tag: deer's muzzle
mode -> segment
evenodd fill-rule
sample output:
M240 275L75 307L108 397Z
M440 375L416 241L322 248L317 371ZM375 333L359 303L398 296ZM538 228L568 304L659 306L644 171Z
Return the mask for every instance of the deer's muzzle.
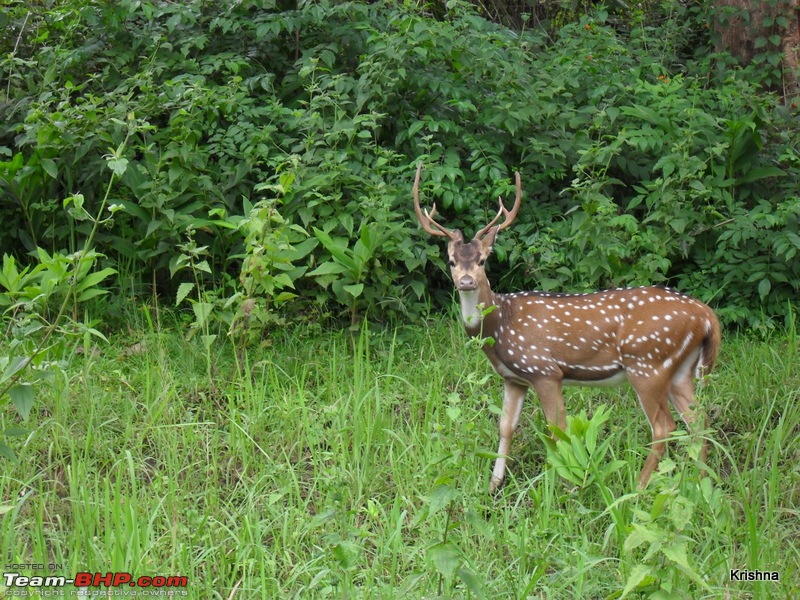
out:
M472 291L477 289L477 282L473 277L468 275L463 275L456 283L459 291Z

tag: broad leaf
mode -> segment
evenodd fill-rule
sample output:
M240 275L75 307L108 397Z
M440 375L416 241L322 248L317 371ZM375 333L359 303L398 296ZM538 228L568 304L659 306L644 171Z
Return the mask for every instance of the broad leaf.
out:
M339 274L349 271L345 266L332 261L328 261L323 263L316 268L312 271L307 274L310 276L314 276L334 274Z
M437 571L449 581L453 578L456 570L461 562L461 558L459 552L452 544L446 543L441 543L429 548L428 553Z
M758 167L750 170L744 175L736 180L736 184L739 185L749 183L763 179L773 177L781 177L786 175L786 172L779 168L771 166L766 166L764 167Z
M41 166L50 177L57 180L58 174L58 169L55 163L52 159L47 158L43 158L41 161Z
M646 580L652 580L652 567L640 564L636 566L632 569L621 595L620 598L624 598L627 596Z
M433 516L438 512L449 505L450 502L457 498L459 494L458 490L447 484L441 484L435 487L428 500L429 510L429 516Z
M114 157L107 159L107 164L114 174L118 176L122 176L126 172L128 164L128 160L124 158Z
M17 460L16 455L12 449L6 444L0 441L0 455L8 460L16 463Z
M213 308L213 304L209 303L201 302L197 302L191 306L195 314L196 320L196 325L199 327L203 327L205 324Z
M195 284L190 282L185 282L180 284L177 292L175 306L181 305L181 303L195 287Z
M10 388L8 392L12 403L24 421L27 421L34 402L34 392L32 387L28 384L16 384Z
M0 381L7 381L20 370L26 366L29 361L27 356L18 355L10 358L6 357L0 357L0 366L4 367L2 377L0 377Z
M347 285L343 286L345 290L355 298L356 298L362 294L365 284L357 284Z
M458 575L473 595L477 598L488 598L487 592L480 578L472 570L467 567L458 568Z

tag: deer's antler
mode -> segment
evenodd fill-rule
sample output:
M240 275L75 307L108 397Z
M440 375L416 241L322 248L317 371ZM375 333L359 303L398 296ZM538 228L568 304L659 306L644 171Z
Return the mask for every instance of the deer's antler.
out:
M428 234L436 236L446 236L453 240L461 238L456 231L450 230L435 222L434 217L436 213L436 208L434 203L430 211L424 210L420 207L419 196L419 186L423 164L424 163L420 162L417 170L413 189L414 205L415 211L419 221L423 228Z
M506 209L501 198L498 198L500 208L497 214L490 223L476 233L474 239L479 239L485 235L495 224L501 216L505 215L505 219L501 224L496 226L496 233L506 228L512 224L516 217L520 207L522 195L521 176L517 171L515 175L516 181L516 195L515 202L511 210Z

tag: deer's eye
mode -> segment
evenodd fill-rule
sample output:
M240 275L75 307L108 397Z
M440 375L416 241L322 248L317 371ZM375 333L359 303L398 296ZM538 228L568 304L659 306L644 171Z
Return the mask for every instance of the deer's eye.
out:
M456 266L456 262L454 260L450 260L449 263L450 267L454 267Z
M485 263L485 259L481 259L478 261L478 265L482 267Z

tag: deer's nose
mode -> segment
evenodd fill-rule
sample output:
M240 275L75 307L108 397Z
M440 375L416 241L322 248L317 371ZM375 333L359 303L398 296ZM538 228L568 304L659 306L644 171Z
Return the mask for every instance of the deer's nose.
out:
M477 289L477 284L475 280L472 276L468 275L463 275L458 281L458 289L461 291L471 291Z

